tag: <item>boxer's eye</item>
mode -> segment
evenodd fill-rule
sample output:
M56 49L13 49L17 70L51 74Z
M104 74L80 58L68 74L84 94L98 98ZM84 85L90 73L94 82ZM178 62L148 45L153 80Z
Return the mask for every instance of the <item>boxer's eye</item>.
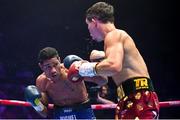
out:
M53 68L49 65L47 65L42 67L46 70Z
M51 66L55 67L59 65L61 64L58 63L56 63Z

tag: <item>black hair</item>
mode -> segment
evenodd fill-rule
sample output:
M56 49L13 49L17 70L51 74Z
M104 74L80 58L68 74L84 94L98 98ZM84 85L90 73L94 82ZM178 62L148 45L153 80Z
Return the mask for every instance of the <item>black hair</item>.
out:
M59 60L59 55L56 49L52 47L46 47L42 49L41 49L38 55L38 59L39 63L41 63L42 65L43 61L50 59L54 57L57 57Z
M86 11L86 18L88 21L92 21L93 18L95 18L99 20L104 23L105 23L109 22L114 23L114 10L113 6L105 2L98 2L94 4Z

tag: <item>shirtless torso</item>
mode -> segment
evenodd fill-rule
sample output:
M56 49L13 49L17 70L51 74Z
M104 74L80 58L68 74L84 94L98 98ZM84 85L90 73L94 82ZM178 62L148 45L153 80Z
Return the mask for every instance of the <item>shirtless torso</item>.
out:
M43 72L37 79L36 84L41 91L45 93L52 99L54 104L60 106L71 105L76 103L80 103L86 101L88 98L88 96L85 84L83 81L77 83L73 83L67 79L67 73L65 69L66 68L61 68L61 72L60 76L58 80L54 80L54 81L46 77L46 76Z
M149 75L147 67L144 60L136 46L132 38L124 31L116 28L115 23L114 25L115 20L114 13L114 7L108 3L102 2L97 2L87 9L86 14L86 24L87 22L89 32L93 40L98 42L103 41L104 45L105 59L102 61L96 64L95 69L96 67L96 75L107 76L111 76L116 84L118 88L118 94L119 100L118 105L116 109L118 118L123 119L133 119L137 118L150 119L158 117L159 110L158 99L157 95L154 91L153 85Z
M147 77L149 78L147 67L143 59L135 45L133 39L125 32L121 30L116 29L108 34L107 36L107 39L105 39L105 51L107 56L113 56L107 58L114 58L112 59L121 61L122 58L122 68L119 73L116 74L112 76L117 86L118 85L119 85L126 80L130 78L137 77ZM112 52L115 53L120 54L116 56L116 54L111 54ZM118 57L122 57L118 59L115 58ZM117 38L113 39L113 36ZM108 38L109 37L111 37L111 39ZM119 63L118 61L117 63Z

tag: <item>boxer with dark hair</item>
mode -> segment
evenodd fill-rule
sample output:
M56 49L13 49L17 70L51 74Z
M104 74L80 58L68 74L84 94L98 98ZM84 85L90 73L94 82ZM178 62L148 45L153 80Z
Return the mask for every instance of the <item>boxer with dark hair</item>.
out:
M70 80L78 76L83 77L88 76L92 77L97 76L108 76L112 77L118 88L119 102L117 108L117 114L119 119L136 119L134 118L143 119L153 119L158 117L159 111L159 104L157 95L153 87L152 81L148 72L148 70L144 60L136 46L134 41L128 34L128 33L123 30L116 28L114 22L114 10L113 6L107 3L103 2L97 2L90 7L86 12L86 21L91 36L93 40L99 42L103 41L104 45L105 59L99 62L82 62L84 61L75 62L70 66L68 74Z
M32 85L28 86L25 90L25 96L27 100L31 103L35 110L39 113L44 117L47 117L47 113L48 98L52 99L51 100L54 105L54 118L57 119L95 119L95 117L89 101L88 95L84 81L94 82L95 83L101 86L107 83L107 80L104 78L99 76L97 77L84 77L83 80L74 83L68 80L67 77L68 69L65 68L63 63L61 63L61 60L56 49L51 47L47 47L40 50L38 57L39 62L39 66L43 72L43 73L38 76L36 80L36 86ZM79 57L74 55L68 57L68 59L71 59L72 61L79 60L83 60Z

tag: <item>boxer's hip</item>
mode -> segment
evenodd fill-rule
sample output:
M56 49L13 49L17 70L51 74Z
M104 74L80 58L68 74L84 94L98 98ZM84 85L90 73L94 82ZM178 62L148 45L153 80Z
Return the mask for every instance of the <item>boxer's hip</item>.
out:
M89 101L88 99L87 101L80 103L75 104L67 106L56 106L55 104L54 114L54 118L61 119L94 119L95 117Z
M76 103L72 105L67 105L61 106L57 105L56 104L54 108L57 110L58 109L62 110L68 108L70 108L74 110L77 110L85 108L90 108L91 107L89 99L83 102L77 103Z
M156 112L158 116L159 110L159 103L157 95L154 90L152 83L152 82L149 78L143 77L135 77L137 78L132 78L127 80L120 85L117 90L118 92L119 101L116 110L116 112L120 119L121 118L127 118L131 119L136 117L143 118L149 118L156 117L155 115L154 117L154 112ZM143 116L144 115L146 116Z
M130 96L129 95L137 92L142 90L153 91L154 91L154 86L153 88L152 80L146 77L136 77L128 79L127 80L122 83L122 84L117 87L117 92L119 99L120 100L126 96Z

